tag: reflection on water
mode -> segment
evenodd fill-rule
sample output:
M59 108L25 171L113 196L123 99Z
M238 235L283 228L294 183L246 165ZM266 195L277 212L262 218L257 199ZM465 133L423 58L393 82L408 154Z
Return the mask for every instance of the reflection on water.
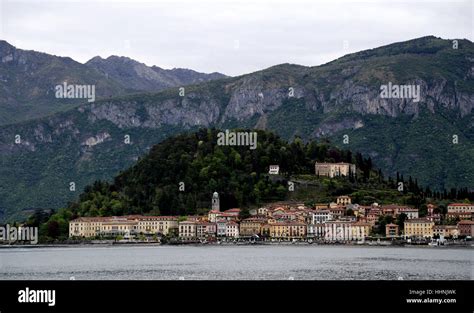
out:
M402 279L409 280L431 279L472 280L474 272L473 267L474 254L472 249L454 249L425 247L419 248L329 246L142 246L78 247L64 248L0 249L0 279L50 279L67 280L73 277L77 280L104 279L108 280L119 279L197 280L204 279L218 280L247 279L269 280L280 279L311 280L347 280L351 279L386 280Z

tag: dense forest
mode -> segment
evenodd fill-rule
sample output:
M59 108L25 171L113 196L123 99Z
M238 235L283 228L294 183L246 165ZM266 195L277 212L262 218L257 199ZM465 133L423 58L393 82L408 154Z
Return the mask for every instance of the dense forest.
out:
M417 180L409 176L407 180L401 175L385 178L380 170L375 168L370 157L366 158L360 154L334 147L327 141L315 141L305 142L297 137L291 142L287 142L270 132L258 131L258 147L253 150L246 146L219 146L216 139L219 129L202 129L194 133L189 133L170 138L154 146L150 152L129 169L119 174L113 182L97 181L86 188L77 201L49 216L38 212L30 219L29 224L41 225L40 232L43 236L54 238L67 236L69 220L81 216L104 216L134 214L179 215L204 214L210 209L210 197L215 190L220 194L221 210L236 207L246 209L273 201L295 199L303 201L309 204L319 201L330 201L335 196L342 194L350 194L358 203L369 204L375 201L381 203L404 203L420 207L424 205L427 197L440 200L447 199L474 199L474 194L466 189L438 192L419 186ZM319 177L314 174L314 162L348 162L356 164L357 171L346 177L333 178ZM271 164L278 164L280 168L280 175L268 175L268 169ZM288 180L293 180L297 184L295 193L288 190ZM302 188L307 182L312 188ZM404 185L403 190L399 190L400 182Z

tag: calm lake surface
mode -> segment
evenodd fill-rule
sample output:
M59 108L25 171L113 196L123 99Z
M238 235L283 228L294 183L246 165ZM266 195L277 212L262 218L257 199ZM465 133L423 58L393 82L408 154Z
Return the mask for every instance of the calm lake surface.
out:
M291 279L300 280L349 280L353 279L372 280L425 280L429 279L450 280L474 280L474 249L424 247L420 248L385 247L331 246L294 246L111 246L52 248L24 248L0 249L0 280L11 279L22 279L31 280L40 279L69 280L72 276L77 280L153 279L164 280L228 280L239 279L262 280Z

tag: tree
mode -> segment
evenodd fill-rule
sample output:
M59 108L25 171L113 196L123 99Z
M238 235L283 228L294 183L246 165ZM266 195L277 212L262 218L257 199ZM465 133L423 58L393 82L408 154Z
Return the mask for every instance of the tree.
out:
M59 237L60 235L60 230L59 223L56 221L49 221L47 225L47 236L55 239Z
M246 207L242 208L241 207L239 214L239 219L242 220L250 217L250 212L248 208Z
M26 224L30 227L38 227L42 224L48 221L48 220L53 213L53 211L48 211L40 209L36 209L34 213L28 220Z
M402 230L404 229L404 223L407 218L407 215L404 213L402 213L398 215L396 222L396 223L399 227L401 231Z
M422 204L419 210L419 216L422 217L426 216L428 212L427 207L427 205L426 204Z
M392 223L393 221L393 217L389 215L383 215L385 216L380 216L378 222L378 233L382 235L385 235L385 231L386 225Z

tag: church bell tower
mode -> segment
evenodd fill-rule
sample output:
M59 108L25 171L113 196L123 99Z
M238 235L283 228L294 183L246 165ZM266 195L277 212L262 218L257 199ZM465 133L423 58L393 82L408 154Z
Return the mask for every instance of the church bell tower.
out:
M216 211L220 211L220 209L219 196L217 192L214 192L212 198L212 210Z

